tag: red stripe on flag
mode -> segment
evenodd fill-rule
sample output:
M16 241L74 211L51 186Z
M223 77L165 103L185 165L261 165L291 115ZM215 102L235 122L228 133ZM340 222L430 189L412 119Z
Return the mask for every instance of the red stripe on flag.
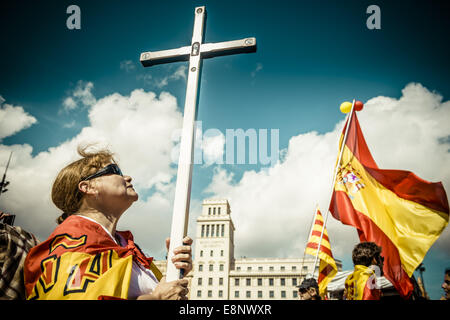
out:
M324 222L319 220L315 220L315 225L323 226L324 224Z
M320 250L322 252L332 257L333 257L330 249L321 245ZM316 243L308 242L307 247L313 249L317 250L318 248L318 243Z
M342 222L342 223L356 227L359 231L360 241L370 241L375 243L382 248L382 256L385 258L383 271L385 276L394 286L401 295L407 299L412 292L413 286L408 275L402 268L399 253L397 248L378 226L368 217L354 209L350 200L345 192L339 191L334 191L330 206L330 211L334 217Z
M346 141L346 145L363 166L370 175L386 188L390 190L401 198L418 203L435 210L449 214L449 205L445 190L441 182L434 183L426 181L420 178L412 172L403 170L387 170L379 169L372 156L362 133L356 113L353 113L351 122Z
M332 266L328 264L327 265L319 274L318 279L318 280L319 285L324 278L325 278L334 270Z
M320 238L322 233L320 232L322 231L313 230L311 234L311 236L316 236ZM329 242L330 243L328 236L324 233L322 238Z

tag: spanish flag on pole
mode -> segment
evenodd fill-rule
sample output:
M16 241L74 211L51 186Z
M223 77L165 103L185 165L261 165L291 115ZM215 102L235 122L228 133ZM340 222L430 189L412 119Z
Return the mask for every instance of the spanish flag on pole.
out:
M343 223L357 228L360 241L371 241L382 247L382 255L385 259L383 271L386 278L390 280L400 294L404 297L409 297L413 289L410 279L414 271L422 261L429 249L447 225L449 218L449 208L446 193L441 182L434 183L423 180L410 171L379 169L371 155L362 133L356 113L352 110L343 133L349 124L347 138L344 143L341 160L337 165L337 174L330 206L330 211L334 217ZM341 137L341 148L344 133Z
M323 297L326 293L326 289L329 283L337 273L337 267L331 251L330 243L326 228L324 224L324 220L321 213L317 208L314 224L313 224L309 240L306 247L305 253L311 255L316 256L320 241L323 229L323 234L319 252L318 256L320 260L319 269L318 283L319 287L319 294Z

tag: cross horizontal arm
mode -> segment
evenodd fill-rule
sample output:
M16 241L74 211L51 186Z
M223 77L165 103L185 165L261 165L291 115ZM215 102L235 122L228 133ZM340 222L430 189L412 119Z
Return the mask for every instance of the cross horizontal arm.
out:
M202 58L210 58L218 56L230 55L234 54L243 53L249 53L256 52L257 47L256 44L256 38L250 37L252 38L247 38L238 40L230 41L215 43L207 43L201 45L200 50Z
M171 62L188 61L191 51L191 46L186 46L181 48L166 50L150 52L145 52L141 53L140 60L141 64L145 67L148 67L153 65L169 63Z

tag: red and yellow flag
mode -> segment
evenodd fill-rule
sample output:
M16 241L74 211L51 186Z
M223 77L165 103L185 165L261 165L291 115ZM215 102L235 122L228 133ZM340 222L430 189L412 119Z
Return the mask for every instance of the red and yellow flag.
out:
M310 237L306 247L305 253L311 255L316 256L323 228L323 234L319 252L318 256L320 260L319 269L318 283L319 287L319 293L321 296L325 296L327 287L329 283L337 273L337 267L331 251L331 247L330 242L326 228L324 225L324 220L320 210L317 210L315 220L312 229Z
M383 271L386 278L390 280L400 294L404 297L408 297L414 288L409 278L421 262L429 249L447 225L449 218L449 209L447 197L441 182L434 183L423 180L411 172L400 170L387 170L379 169L371 155L362 133L356 113L353 111L347 138L344 145L341 163L338 164L338 171L331 203L329 208L334 217L345 224L356 227L361 241L369 241L374 242L382 248L382 255L385 259ZM341 146L344 134L341 138Z

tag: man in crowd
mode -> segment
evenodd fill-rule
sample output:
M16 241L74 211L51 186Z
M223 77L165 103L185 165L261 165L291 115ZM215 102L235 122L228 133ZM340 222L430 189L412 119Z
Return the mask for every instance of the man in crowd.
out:
M443 300L450 300L450 268L448 268L445 270L444 281L441 287L442 287L444 291L444 296L440 299Z
M383 264L384 259L381 255L381 248L372 242L362 242L356 245L352 253L352 258L354 265L354 272L347 277L345 282L344 299L347 300L379 300L381 297L381 290L377 283L377 275L382 276Z
M305 278L299 286L297 286L299 293L299 299L302 300L321 300L321 298L319 294L319 289L317 281L313 278Z

